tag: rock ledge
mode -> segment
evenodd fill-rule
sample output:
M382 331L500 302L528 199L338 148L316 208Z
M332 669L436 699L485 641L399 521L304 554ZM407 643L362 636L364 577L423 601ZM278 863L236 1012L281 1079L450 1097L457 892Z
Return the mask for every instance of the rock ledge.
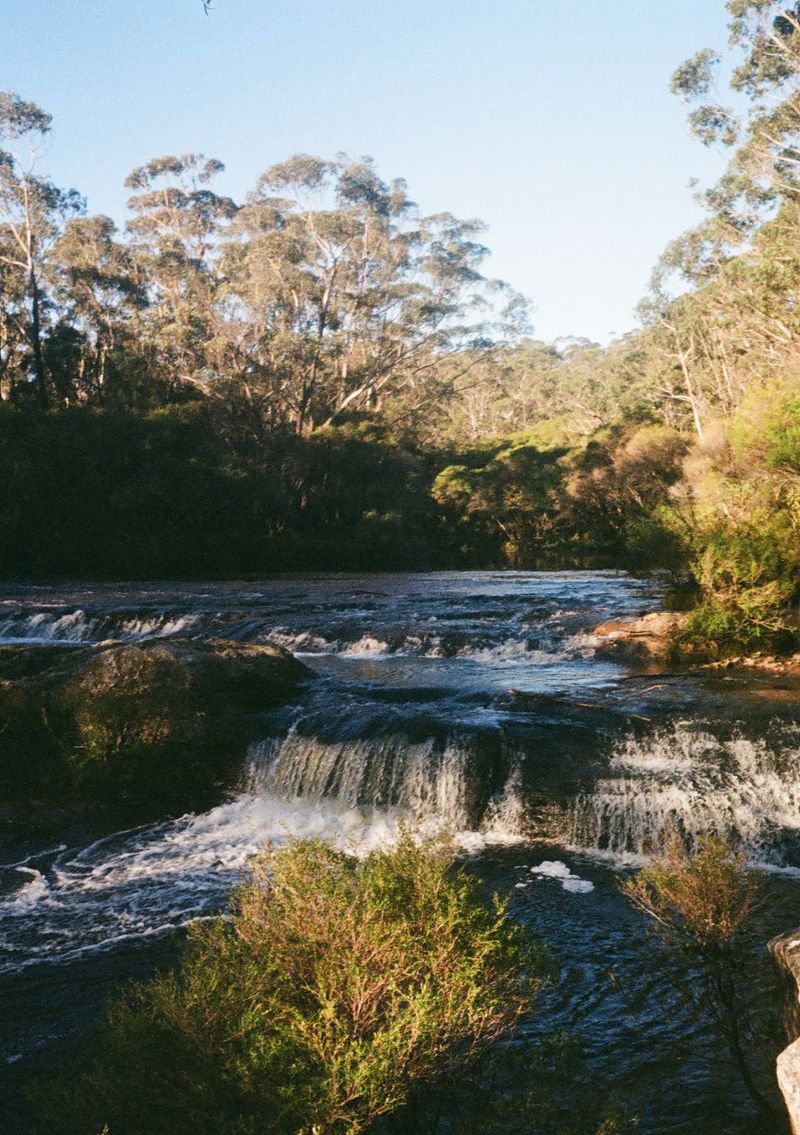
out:
M627 617L611 620L598 625L592 633L601 640L601 647L611 651L649 656L659 656L669 653L673 648L677 639L685 628L688 616L684 613L663 611L650 613L640 617Z
M92 646L0 646L0 802L90 805L93 810L130 805L149 811L168 811L206 802L232 778L241 761L246 731L246 715L264 711L288 701L311 671L279 646L243 644L223 640L195 641L172 639L134 643L109 641Z

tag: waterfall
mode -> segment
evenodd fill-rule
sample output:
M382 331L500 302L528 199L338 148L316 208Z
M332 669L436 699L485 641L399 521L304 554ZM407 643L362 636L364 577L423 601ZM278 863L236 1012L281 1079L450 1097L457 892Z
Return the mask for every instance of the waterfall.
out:
M665 829L679 832L691 848L703 835L714 834L763 865L782 866L800 861L800 731L792 727L775 732L770 741L737 735L723 739L684 723L642 738L628 737L616 747L607 774L577 798L569 819L569 842L576 848L622 855L645 856L657 846Z
M416 741L399 732L376 737L323 740L294 726L283 739L260 742L250 748L244 788L250 793L288 801L334 804L345 809L390 810L413 821L434 819L438 825L456 831L478 830L487 827L519 830L522 820L514 761L498 742L493 745L481 738L464 736L430 737Z

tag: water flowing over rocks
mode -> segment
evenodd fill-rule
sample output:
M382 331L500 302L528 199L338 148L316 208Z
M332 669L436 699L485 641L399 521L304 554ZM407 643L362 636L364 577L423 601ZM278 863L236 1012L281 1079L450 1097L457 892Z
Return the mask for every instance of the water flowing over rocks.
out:
M251 748L247 787L252 793L285 800L302 800L308 806L334 800L341 809L361 809L372 815L382 808L419 823L428 821L456 833L470 832L518 837L519 833L518 771L512 755L504 750L495 734L445 735L415 740L403 733L391 732L369 737L340 736L327 740L306 729L293 727L285 738Z
M762 1135L737 1117L749 1108L718 1059L717 1043L679 1000L653 958L641 920L619 892L617 873L640 861L666 822L678 826L688 841L717 830L767 870L772 900L761 941L793 922L800 899L800 736L796 723L800 677L748 668L666 667L658 656L607 648L590 628L658 607L660 584L613 573L482 573L379 576L288 577L261 582L0 588L0 777L19 776L12 799L40 801L54 822L44 830L11 832L0 867L0 1087L59 1055L121 983L171 962L185 926L223 911L230 889L264 843L314 837L357 854L391 843L405 825L423 834L444 829L491 889L510 896L515 913L550 945L565 969L536 1012L543 1031L577 1030L597 1080L632 1089L646 1135ZM86 804L78 818L56 816L58 800ZM122 805L133 816L100 815L101 801ZM24 734L34 739L27 749L3 747Z
M578 795L571 812L569 842L576 847L621 857L641 859L653 851L665 829L679 833L690 847L695 847L702 836L714 834L761 866L786 866L800 863L800 731L792 724L773 725L768 736L747 737L736 726L721 736L702 723L685 722L623 737L615 743L606 769L590 788Z

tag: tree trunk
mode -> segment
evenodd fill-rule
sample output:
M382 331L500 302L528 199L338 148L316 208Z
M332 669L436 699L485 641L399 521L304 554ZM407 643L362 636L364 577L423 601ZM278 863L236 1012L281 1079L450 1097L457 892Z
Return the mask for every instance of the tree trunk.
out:
M31 342L33 354L35 376L40 406L45 411L48 407L48 393L46 375L41 342L41 326L39 289L34 266L30 268L29 280L32 308L31 331Z

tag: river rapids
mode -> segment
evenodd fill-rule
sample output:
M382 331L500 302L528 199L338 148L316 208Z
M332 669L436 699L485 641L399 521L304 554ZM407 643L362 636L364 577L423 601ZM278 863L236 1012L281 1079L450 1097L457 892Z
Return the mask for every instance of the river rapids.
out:
M764 936L800 921L800 728L793 719L794 691L763 691L721 675L707 680L649 665L636 669L603 652L591 629L605 619L652 610L660 599L658 583L609 572L483 573L293 577L258 583L4 588L0 593L0 643L74 643L178 637L280 643L315 672L293 704L260 716L256 739L242 755L239 787L212 809L121 832L67 831L47 841L9 840L0 865L0 1053L7 1083L53 1062L89 1025L108 992L173 960L184 927L219 912L249 859L264 843L317 835L357 854L394 840L401 825L450 832L468 863L542 936L561 965L561 977L543 998L533 1029L576 1033L587 1055L587 1083L620 1084L641 1118L641 1134L752 1135L761 1130L710 1036L680 1000L666 965L657 964L644 926L619 893L616 877L642 863L667 823L691 842L712 831L726 837L763 871L772 895Z

